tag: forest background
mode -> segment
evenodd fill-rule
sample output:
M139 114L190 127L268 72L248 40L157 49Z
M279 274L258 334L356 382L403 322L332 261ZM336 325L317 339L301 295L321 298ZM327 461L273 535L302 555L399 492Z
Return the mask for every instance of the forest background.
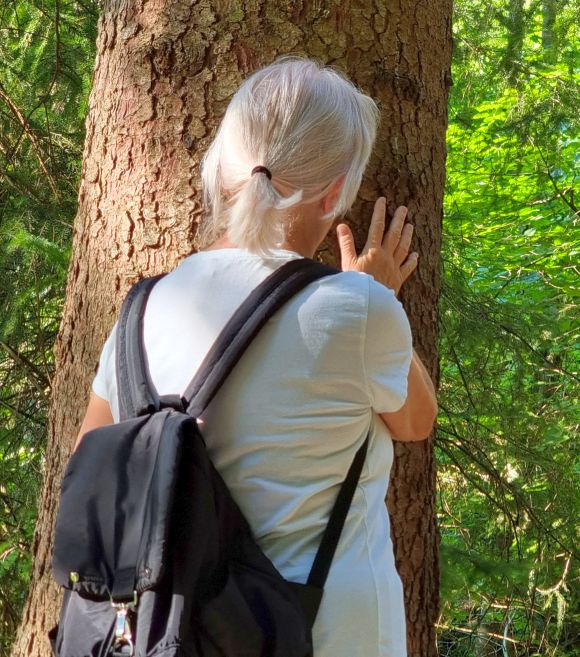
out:
M574 190L580 163L578 66L580 7L579 0L454 0L452 86L450 94L443 253L444 281L440 303L440 411L436 441L438 464L437 512L441 535L442 601L438 627L441 656L580 656L580 611L578 581L578 389L580 350L578 299L580 235ZM0 656L8 655L23 606L31 571L30 551L42 474L47 409L54 366L52 348L60 323L80 177L86 113L94 63L99 2L94 0L1 0L0 17Z

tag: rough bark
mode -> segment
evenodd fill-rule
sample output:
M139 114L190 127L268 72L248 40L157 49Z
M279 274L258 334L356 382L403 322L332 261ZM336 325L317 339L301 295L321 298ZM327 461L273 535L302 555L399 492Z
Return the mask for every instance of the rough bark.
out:
M197 166L229 99L247 73L285 53L304 54L343 68L363 89L381 102L382 122L376 148L353 215L354 231L362 243L372 202L378 193L386 195L390 209L405 203L416 227L415 246L421 254L420 267L405 290L404 302L411 319L417 347L435 376L437 371L437 303L439 288L439 259L451 41L451 0L426 0L404 3L338 1L320 2L259 0L198 2L189 0L104 0L98 27L97 57L87 119L84 159L63 318L55 348L56 362L44 480L33 547L34 571L28 600L13 651L14 657L49 656L46 632L57 618L61 596L51 579L52 536L61 477L84 411L100 350L130 283L143 276L169 270L195 249L196 226L202 213ZM437 611L437 534L434 515L434 467L432 443L398 446L390 499L397 560L406 589L410 657L436 655L433 625ZM324 259L332 258L332 244L325 245Z

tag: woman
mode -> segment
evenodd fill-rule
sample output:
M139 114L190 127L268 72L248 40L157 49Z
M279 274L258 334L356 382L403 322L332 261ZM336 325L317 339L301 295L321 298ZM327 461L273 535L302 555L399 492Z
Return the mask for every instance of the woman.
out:
M305 582L337 491L357 450L370 432L369 452L333 563L313 633L315 657L405 657L406 651L402 585L395 568L385 498L393 455L392 440L423 440L430 434L437 410L433 385L413 348L408 320L396 294L417 265L417 253L408 254L413 226L405 225L406 207L397 208L385 237L385 198L376 201L365 250L357 257L351 232L345 224L337 226L343 273L314 282L285 305L261 331L203 416L203 431L210 456L251 525L261 547L286 579ZM219 332L241 301L273 270L292 258L312 257L333 224L354 202L375 138L378 115L376 104L336 71L304 59L285 58L253 74L235 94L202 164L202 181L209 217L204 233L215 241L206 249L188 257L153 288L144 316L144 339L152 381L160 394L183 392ZM115 370L115 326L104 346L89 405L76 442L90 429L119 419Z

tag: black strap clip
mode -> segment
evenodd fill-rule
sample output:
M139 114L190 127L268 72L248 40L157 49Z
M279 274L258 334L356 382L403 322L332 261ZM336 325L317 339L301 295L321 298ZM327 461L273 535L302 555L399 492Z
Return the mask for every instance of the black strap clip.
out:
M177 394L170 394L166 395L159 395L159 410L162 410L166 408L172 408L179 412L185 413L188 405L187 400Z

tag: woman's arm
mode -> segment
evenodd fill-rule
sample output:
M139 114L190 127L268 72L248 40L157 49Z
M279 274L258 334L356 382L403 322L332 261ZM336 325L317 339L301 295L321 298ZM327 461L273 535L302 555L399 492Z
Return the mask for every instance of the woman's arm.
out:
M417 266L419 255L415 252L408 254L414 227L405 223L407 208L401 205L395 212L385 235L386 200L382 197L376 201L367 241L361 255L357 255L352 234L347 225L341 224L337 228L343 271L355 270L372 275L374 279L392 290L398 295L400 288ZM432 381L418 355L414 350L408 376L406 401L398 411L380 414L394 439L404 441L416 441L426 439L432 431L437 414L437 406L435 389Z
M73 450L74 453L80 443L85 433L91 430L114 422L109 403L107 400L103 399L91 391L90 397L86 412L79 431Z
M402 441L417 441L427 439L433 428L438 412L435 389L431 379L419 357L413 349L413 355L408 376L407 393L406 401L398 411L389 413L384 413L380 415L394 439Z

